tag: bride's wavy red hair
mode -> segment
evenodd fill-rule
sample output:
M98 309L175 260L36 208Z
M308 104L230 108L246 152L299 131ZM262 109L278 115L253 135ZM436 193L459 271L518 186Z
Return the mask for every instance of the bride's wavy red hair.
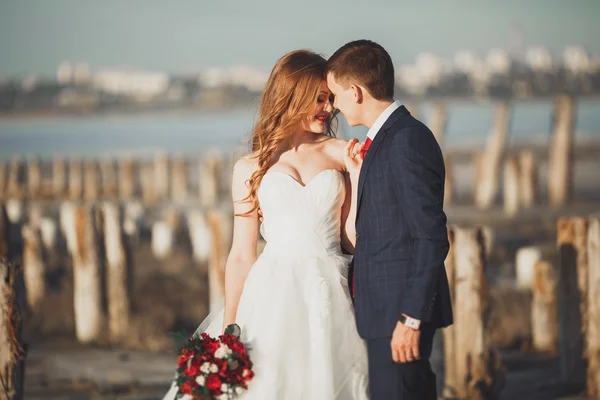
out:
M312 114L319 95L321 83L325 80L326 60L320 55L308 50L297 50L289 53L280 58L275 65L270 75L261 98L257 120L250 137L252 156L257 159L258 167L247 182L250 190L249 197L253 204L252 208L247 214L254 212L258 207L257 191L264 176L271 165L274 154L285 139L292 134L297 125ZM331 127L331 120L336 117L332 113L326 125L326 135L334 136Z

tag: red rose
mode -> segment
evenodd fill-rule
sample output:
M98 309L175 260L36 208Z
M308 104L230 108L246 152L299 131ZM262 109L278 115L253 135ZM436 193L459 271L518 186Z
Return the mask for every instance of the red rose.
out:
M214 374L210 374L207 379L206 382L206 386L209 390L214 391L219 389L220 390L221 385L221 381L218 375Z
M210 353L211 355L215 355L214 354L219 347L220 345L218 342L214 341L210 340L212 341L207 341L203 344L206 352Z
M232 351L236 353L241 355L245 355L246 353L246 349L243 343L239 342L235 342L231 347Z
M196 386L193 380L188 380L180 387L180 391L185 394L192 394L192 390L195 389Z
M198 374L200 367L198 362L193 362L197 360L193 360L188 367L187 365L185 369L185 374L190 377L194 377Z

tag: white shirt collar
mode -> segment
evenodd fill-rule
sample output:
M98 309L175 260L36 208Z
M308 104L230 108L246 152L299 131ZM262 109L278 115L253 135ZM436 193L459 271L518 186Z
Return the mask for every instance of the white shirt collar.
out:
M401 103L396 100L381 113L367 133L367 137L373 140L379 131L394 111L400 107Z

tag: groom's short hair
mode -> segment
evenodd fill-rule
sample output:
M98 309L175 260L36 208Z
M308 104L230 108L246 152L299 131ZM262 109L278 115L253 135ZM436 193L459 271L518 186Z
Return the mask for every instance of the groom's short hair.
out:
M341 85L347 87L354 83L366 88L373 97L378 100L385 100L392 99L394 95L395 77L393 64L390 56L382 46L370 40L357 40L348 43L337 50L329 59L327 63L327 73L332 73L337 82Z

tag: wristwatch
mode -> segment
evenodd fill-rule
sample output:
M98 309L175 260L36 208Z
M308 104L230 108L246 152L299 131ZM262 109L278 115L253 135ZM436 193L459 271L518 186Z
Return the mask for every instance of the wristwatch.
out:
M406 326L415 330L420 330L421 325L421 321L404 315L401 315L399 319L400 322Z

